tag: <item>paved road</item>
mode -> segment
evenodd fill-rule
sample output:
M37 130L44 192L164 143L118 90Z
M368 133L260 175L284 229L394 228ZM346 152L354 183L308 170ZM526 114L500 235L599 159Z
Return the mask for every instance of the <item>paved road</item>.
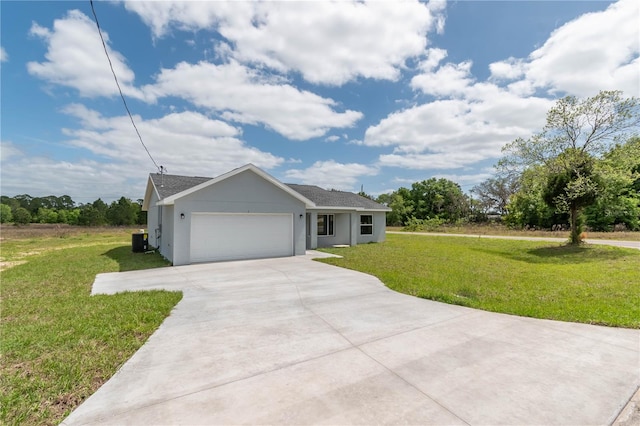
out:
M607 425L613 421L640 384L640 330L620 329L526 318L486 312L420 299L390 291L375 277L298 257L218 263L98 275L92 292L110 294L125 290L166 289L183 291L184 298L151 338L115 375L62 423L66 425L98 424L306 424L569 425Z
M387 231L386 234L405 234L431 236L463 237L472 238L503 239L517 240L534 241L543 241L563 243L567 241L567 238L544 237L507 236L476 234L461 234L443 233L421 232L388 231ZM589 244L606 245L628 248L640 249L640 242L636 241L603 240L599 239L586 239L585 242Z

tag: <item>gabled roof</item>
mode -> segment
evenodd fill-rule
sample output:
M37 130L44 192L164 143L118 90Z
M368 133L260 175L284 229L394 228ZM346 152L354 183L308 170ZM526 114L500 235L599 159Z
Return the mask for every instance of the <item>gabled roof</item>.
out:
M348 192L323 189L317 186L308 185L284 184L252 164L247 164L215 178L201 177L194 177L153 173L149 175L149 180L142 210L148 210L151 196L151 191L155 190L159 200L158 205L173 205L175 200L248 170L253 172L304 203L307 208L326 209L370 210L387 211L392 210L387 207L360 195Z
M300 194L265 172L251 163L241 167L214 178L187 178L183 180L177 181L175 189L181 188L181 190L165 197L162 197L158 203L160 205L171 205L175 203L175 200L210 186L246 171L251 171L280 189L309 206L313 206L313 202L309 200ZM190 187L181 187L190 183L194 184ZM205 179L198 184L197 179Z
M370 199L354 193L335 190L326 190L317 186L311 185L285 184L297 192L301 194L315 203L315 208L343 208L369 210L375 210L390 211L391 209Z
M161 200L168 197L179 193L198 185L211 180L213 178L207 177L194 177L175 175L166 175L168 174L161 175L157 173L155 174L150 174L150 176Z

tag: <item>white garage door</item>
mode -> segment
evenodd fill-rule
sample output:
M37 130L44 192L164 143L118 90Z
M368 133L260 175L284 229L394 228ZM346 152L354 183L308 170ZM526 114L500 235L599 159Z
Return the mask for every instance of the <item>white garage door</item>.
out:
M192 213L191 222L191 246L190 257L191 263L226 260L259 258L289 256L293 256L293 214L230 214Z

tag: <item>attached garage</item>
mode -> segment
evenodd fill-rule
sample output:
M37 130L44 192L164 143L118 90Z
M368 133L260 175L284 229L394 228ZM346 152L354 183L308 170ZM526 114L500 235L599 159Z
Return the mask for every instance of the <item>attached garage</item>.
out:
M217 261L290 256L294 255L294 241L293 214L258 214L193 212L191 217L190 256L190 263Z

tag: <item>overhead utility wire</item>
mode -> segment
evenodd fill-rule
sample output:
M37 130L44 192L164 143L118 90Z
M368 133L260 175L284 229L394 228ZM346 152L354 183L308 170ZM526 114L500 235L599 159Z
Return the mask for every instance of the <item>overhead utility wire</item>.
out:
M156 163L148 149L144 143L141 135L135 123L127 104L120 85L113 67L112 62L109 56L107 48L105 43L94 7L93 0L90 0L91 9L95 20L105 53L108 60L111 71L113 75L120 95L126 110L128 114L132 124L141 143L148 155L151 160L160 173L162 171L161 167Z

